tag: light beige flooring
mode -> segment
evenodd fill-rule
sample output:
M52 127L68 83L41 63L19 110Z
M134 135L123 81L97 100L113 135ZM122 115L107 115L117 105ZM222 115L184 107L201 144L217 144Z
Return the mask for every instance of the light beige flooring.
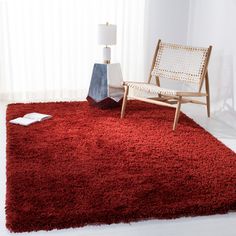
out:
M115 236L201 236L236 236L236 212L232 212L224 215L219 215L199 217L180 218L175 220L152 220L129 224L119 224L96 226L89 226L81 228L61 230L55 230L47 232L43 231L28 233L21 233L20 236L44 236L42 235L49 236L61 235L72 236L106 236L110 235ZM192 117L197 122L229 147L236 152L236 115L233 111L219 112L213 113L210 119L206 118L206 112L201 106L192 106L186 105L183 109L185 113ZM6 176L5 172L6 158L5 152L6 140L5 115L6 104L0 102L0 149L1 151L0 166L0 236L11 235L5 227L5 194ZM19 234L11 234L15 236Z

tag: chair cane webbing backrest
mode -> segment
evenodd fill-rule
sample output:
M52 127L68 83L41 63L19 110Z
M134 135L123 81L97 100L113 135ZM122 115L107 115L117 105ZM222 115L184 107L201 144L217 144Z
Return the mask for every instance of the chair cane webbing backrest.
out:
M208 48L193 47L174 44L160 42L158 48L157 55L155 61L154 66L151 73L152 76L157 76L160 78L165 78L182 81L192 83L199 83L200 85L202 79L204 75L206 65L208 62L208 52L209 54Z

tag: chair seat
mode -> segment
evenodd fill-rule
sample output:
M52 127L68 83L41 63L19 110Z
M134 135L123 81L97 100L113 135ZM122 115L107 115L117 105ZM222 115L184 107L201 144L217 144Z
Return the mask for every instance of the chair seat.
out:
M155 94L167 95L176 96L176 95L178 91L165 88L160 87L156 85L143 82L135 82L125 81L123 84L128 86L129 87L142 91L143 91Z

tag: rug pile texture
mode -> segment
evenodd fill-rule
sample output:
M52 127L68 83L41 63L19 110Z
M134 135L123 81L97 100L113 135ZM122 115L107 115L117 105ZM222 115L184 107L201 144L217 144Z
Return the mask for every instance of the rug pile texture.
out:
M87 102L34 103L30 104L12 104L7 107L7 121L31 112L38 112L52 115L54 118L26 127L7 123L7 182L6 205L6 226L11 231L16 232L59 229L71 227L79 227L90 224L108 224L122 222L130 222L147 219L167 219L185 216L192 216L225 213L231 210L236 210L236 154L221 143L184 114L180 115L179 124L176 131L172 132L172 126L175 110L135 101L130 101L127 106L127 111L125 119L120 119L120 109L102 110L89 106Z

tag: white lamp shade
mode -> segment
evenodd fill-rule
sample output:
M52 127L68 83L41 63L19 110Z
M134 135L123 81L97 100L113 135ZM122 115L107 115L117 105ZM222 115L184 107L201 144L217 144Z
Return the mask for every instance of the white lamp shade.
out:
M116 25L106 24L99 24L98 27L98 44L105 45L112 45L116 44Z

